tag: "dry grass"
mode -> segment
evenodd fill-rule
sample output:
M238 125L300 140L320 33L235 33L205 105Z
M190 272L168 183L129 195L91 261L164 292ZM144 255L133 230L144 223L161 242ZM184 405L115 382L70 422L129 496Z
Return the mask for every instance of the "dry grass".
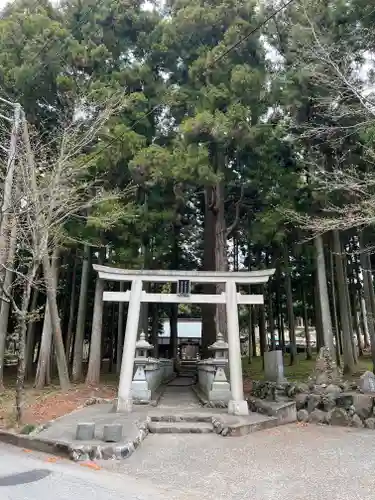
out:
M35 389L31 384L27 385L25 389L25 406L23 426L35 426L57 418L74 410L83 405L87 399L94 397L113 398L116 394L117 383L112 377L108 380L104 380L102 384L96 387L88 387L83 384L76 384L68 391L63 393L58 385L51 385L40 390ZM9 429L11 428L16 429L15 406L15 377L10 377L5 382L6 389L0 393L0 427Z

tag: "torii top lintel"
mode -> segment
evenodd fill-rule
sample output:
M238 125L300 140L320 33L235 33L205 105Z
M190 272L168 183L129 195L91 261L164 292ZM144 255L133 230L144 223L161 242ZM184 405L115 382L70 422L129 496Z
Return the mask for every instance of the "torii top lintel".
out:
M180 280L189 280L194 283L224 283L230 281L240 284L260 284L267 283L270 277L275 273L275 269L251 271L222 272L208 271L191 271L169 270L131 270L93 264L93 269L98 272L98 278L110 281L122 281L129 282L138 279L147 282L176 282Z

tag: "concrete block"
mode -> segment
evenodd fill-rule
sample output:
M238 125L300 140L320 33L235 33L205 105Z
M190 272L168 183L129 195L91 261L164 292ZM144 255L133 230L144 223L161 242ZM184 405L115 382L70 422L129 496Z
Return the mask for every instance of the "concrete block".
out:
M264 352L264 363L265 379L269 381L274 381L272 382L280 383L285 381L284 372L283 358L283 354L281 350L273 350L275 351Z
M114 423L116 424L110 424L104 425L103 430L103 441L106 442L117 442L121 441L123 428L121 424Z
M91 423L78 423L76 430L76 440L93 440L95 435L95 423L89 422Z
M249 414L249 410L248 406L247 401L243 400L239 401L230 400L228 403L228 413L232 415L238 415L242 416L247 415Z

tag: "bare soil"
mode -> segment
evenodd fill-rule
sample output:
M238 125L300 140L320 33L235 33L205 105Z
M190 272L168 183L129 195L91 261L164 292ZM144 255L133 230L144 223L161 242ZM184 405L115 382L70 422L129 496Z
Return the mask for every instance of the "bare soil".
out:
M69 391L65 392L61 392L59 386L50 386L40 390L30 387L26 388L26 402L22 427L26 425L39 425L48 422L71 412L84 405L87 400L93 397L111 399L116 396L116 385L103 385L95 387L88 387L82 384L73 385ZM15 415L15 391L12 387L0 393L0 428L11 429L17 429Z

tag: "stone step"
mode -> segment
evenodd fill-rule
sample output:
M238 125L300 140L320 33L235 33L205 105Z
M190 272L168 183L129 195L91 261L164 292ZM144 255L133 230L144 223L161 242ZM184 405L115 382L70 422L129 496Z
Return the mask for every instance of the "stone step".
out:
M212 422L216 433L225 436L243 436L255 432L273 428L279 425L278 418L264 415L254 412L250 412L248 416L242 416L222 415L213 417Z
M297 421L297 416L296 405L295 401L271 401L259 399L260 398L250 397L248 400L249 408L253 411L255 411L272 417L276 417L279 425L290 423Z
M151 422L167 422L171 423L189 422L191 423L196 422L203 423L207 423L212 424L212 414L207 414L196 412L198 413L192 413L176 414L170 415L172 414L158 414L150 415Z
M213 433L213 426L211 423L201 422L188 422L184 421L176 422L154 421L149 423L149 433L155 433L166 434L173 433L177 434L184 433L192 433L196 434L201 433Z

